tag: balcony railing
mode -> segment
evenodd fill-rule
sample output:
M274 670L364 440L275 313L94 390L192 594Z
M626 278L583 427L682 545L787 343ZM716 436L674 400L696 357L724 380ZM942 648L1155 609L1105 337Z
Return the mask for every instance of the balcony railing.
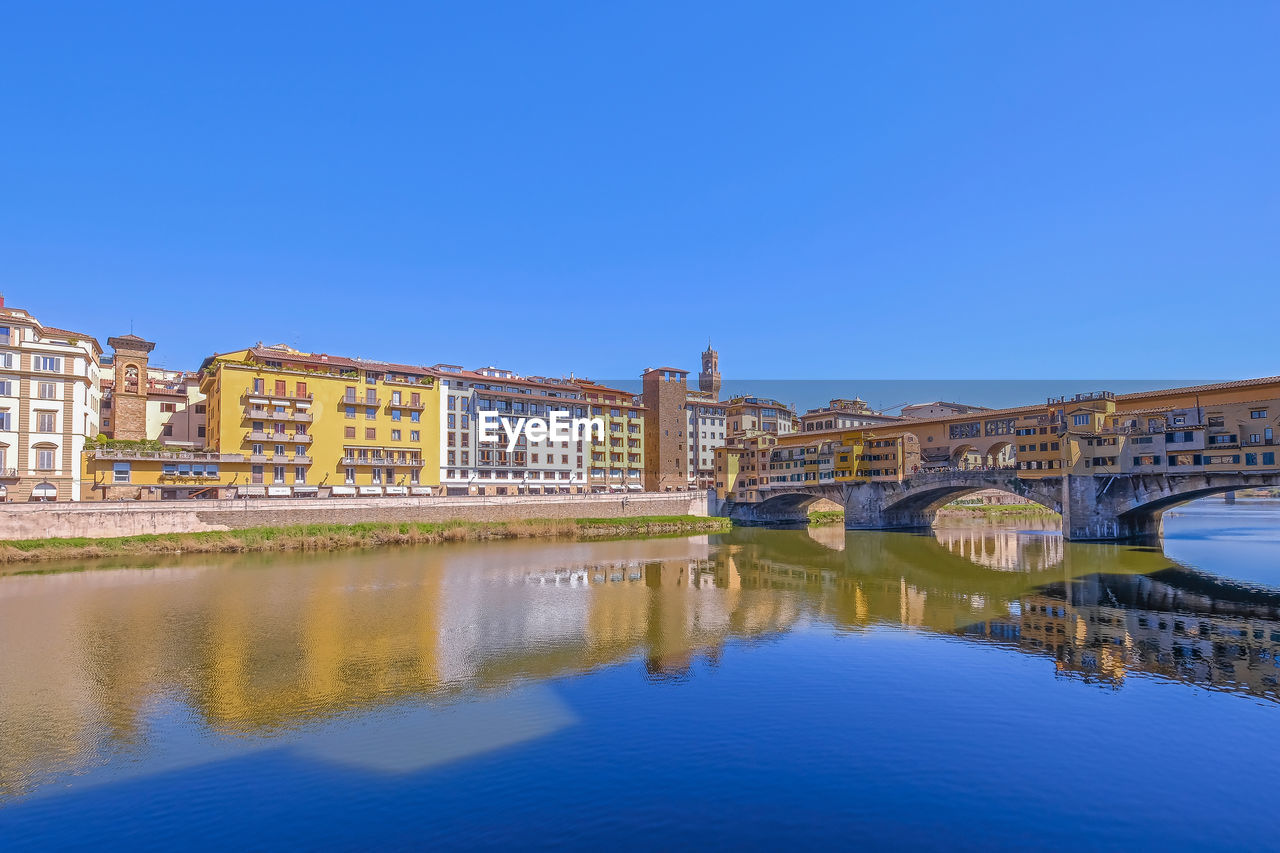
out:
M278 412L272 409L251 406L246 408L245 417L249 419L254 419L268 421L288 421L309 423L313 421L313 415L309 412Z
M286 432L282 433L261 431L252 431L246 434L245 441L253 443L308 443L312 442L312 436L306 433Z
M222 454L210 452L180 451L129 450L117 449L99 448L92 451L95 458L102 459L134 460L151 459L185 461L239 462L244 460L241 454Z
M354 457L348 456L342 458L340 465L350 467L368 466L375 467L408 467L413 468L422 467L422 459L388 457L384 456Z
M391 400L386 403L388 409L393 408L415 410L421 411L425 409L425 403L420 400L416 402L408 401L403 401L398 402Z
M18 469L14 468L5 468L0 470L0 479L13 479L19 477Z
M299 393L296 391L286 391L282 393L270 390L255 391L253 390L247 390L241 397L247 401L250 398L267 398L300 401L309 401L313 400L314 395L310 393Z

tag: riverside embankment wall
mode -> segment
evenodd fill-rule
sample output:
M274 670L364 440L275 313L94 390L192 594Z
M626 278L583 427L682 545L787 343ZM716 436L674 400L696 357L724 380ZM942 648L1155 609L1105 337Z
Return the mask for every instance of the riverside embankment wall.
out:
M249 499L185 502L18 504L0 505L0 540L48 538L102 538L161 533L182 533L317 523L486 521L506 521L527 519L616 518L661 515L708 515L708 493L692 492L586 495L292 499Z

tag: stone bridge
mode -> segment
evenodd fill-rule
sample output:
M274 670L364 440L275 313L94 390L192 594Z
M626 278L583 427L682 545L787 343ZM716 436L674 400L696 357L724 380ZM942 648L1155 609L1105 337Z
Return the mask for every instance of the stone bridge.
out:
M1035 479L1019 477L1015 469L918 473L900 481L847 484L779 484L771 489L768 499L754 503L725 502L719 512L740 525L793 526L807 523L807 507L823 497L844 507L846 528L876 530L929 528L940 508L960 497L986 489L995 489L1021 496L1063 515L1063 538L1076 541L1154 538L1162 534L1162 514L1169 508L1205 496L1248 488L1280 487L1280 473L1125 474L1088 476L1076 475Z

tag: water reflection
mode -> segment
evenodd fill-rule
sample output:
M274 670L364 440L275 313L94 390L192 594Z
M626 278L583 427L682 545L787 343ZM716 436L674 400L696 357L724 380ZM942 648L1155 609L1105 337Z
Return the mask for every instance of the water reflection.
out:
M1174 564L1158 550L1068 543L1043 531L970 526L921 535L742 529L722 536L605 543L491 543L319 556L264 556L172 561L152 567L0 578L0 724L0 793L12 797L68 772L107 763L118 753L143 749L150 734L144 718L161 702L185 707L197 723L228 739L261 738L413 702L474 709L451 723L436 713L433 751L416 762L444 760L554 730L571 716L546 693L512 704L512 689L634 659L652 680L684 679L698 656L717 657L726 642L786 632L805 620L853 633L884 625L902 626L1046 657L1055 675L1115 686L1138 674L1277 701L1280 593L1240 586Z

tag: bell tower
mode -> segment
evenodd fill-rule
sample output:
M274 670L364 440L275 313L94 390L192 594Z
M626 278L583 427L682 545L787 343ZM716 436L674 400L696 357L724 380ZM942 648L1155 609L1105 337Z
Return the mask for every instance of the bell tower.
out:
M699 390L711 393L718 401L721 387L721 378L718 366L718 352L711 348L709 341L708 348L701 354L701 371L698 378Z
M111 428L109 434L112 438L124 440L145 440L147 436L147 372L150 352L154 349L155 344L135 335L130 334L108 338L108 344L113 348L114 384L112 391Z

